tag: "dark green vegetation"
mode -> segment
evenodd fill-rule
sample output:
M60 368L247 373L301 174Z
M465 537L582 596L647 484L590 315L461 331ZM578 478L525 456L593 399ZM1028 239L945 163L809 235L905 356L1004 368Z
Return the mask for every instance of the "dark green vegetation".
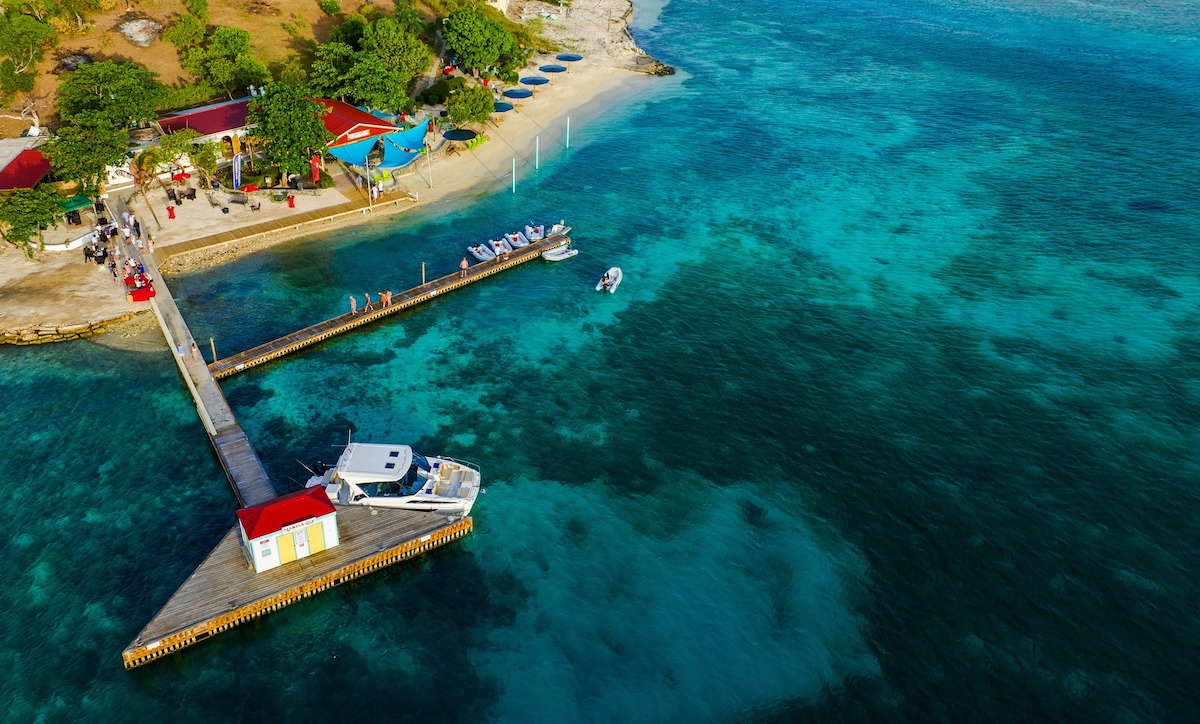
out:
M0 233L6 241L25 250L30 257L33 253L33 248L28 245L34 236L38 236L40 245L41 231L57 223L65 214L59 202L60 196L56 188L51 184L42 184L32 189L22 189L11 192L0 203L0 220L7 228Z
M304 97L297 87L285 84L274 84L267 90L267 94L250 105L249 122L256 125L250 137L268 163L281 169L283 176L306 169L312 156L321 152L332 137L319 118L327 112L323 107Z

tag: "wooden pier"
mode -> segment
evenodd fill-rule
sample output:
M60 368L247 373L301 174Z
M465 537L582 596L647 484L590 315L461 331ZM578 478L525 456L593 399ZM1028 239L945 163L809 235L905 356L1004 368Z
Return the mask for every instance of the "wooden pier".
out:
M191 351L193 340L169 289L159 274L153 260L147 257L143 262L155 280L155 297L149 300L185 382L193 398L197 411L241 507L254 505L276 497L276 493L258 457L237 421L222 392L201 357L193 355Z
M246 558L236 525L223 539L121 654L125 669L135 668L307 597L406 559L411 558L469 534L473 526L472 518L448 518L443 514L371 508L360 506L336 506L341 545L257 575Z
M477 263L469 268L465 277L456 272L393 296L393 303L387 307L374 306L371 311L361 310L356 314L347 313L300 330L245 351L216 361L207 367L214 379L224 379L244 370L283 356L429 301L440 295L458 289L540 257L542 252L570 242L568 236L556 234L513 251L507 260L495 260Z

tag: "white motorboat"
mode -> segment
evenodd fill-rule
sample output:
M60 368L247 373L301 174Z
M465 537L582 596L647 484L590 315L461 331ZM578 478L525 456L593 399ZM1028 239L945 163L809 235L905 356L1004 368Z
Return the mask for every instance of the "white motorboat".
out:
M447 457L423 456L415 453L409 446L366 443L350 443L344 450L335 466L318 465L305 487L322 486L332 502L344 505L366 505L383 508L441 512L465 516L469 514L480 490L481 474L477 466Z
M578 249L566 245L562 245L543 252L541 255L544 260L555 262L564 260L572 257L578 254Z
M513 249L511 245L503 238L490 240L488 243L497 258L502 255L511 253Z
M467 247L467 250L480 261L488 261L495 258L495 253L490 249L482 244L472 244Z
M544 225L530 226L532 225L526 225L524 231L525 237L531 242L538 241L546 237L546 230Z
M551 226L546 236L566 235L569 234L572 228L560 220L560 222Z
M511 247L516 248L527 246L529 244L529 240L525 235L519 232L506 233L504 237Z
M598 291L607 291L613 294L622 281L622 270L618 267L611 267L603 276L594 289Z

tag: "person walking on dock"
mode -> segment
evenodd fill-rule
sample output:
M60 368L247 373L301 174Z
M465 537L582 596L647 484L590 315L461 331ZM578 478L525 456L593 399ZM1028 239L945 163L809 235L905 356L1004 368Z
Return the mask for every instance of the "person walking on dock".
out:
M366 305L365 303L364 311L371 311L373 308L370 292L365 292L365 299Z
M386 298L386 302L385 306L391 307L392 301L392 290L389 289L385 291Z
M460 262L460 278L465 277L469 266L468 260L464 257Z
M357 298L353 295L349 295L350 312L352 316L357 315Z

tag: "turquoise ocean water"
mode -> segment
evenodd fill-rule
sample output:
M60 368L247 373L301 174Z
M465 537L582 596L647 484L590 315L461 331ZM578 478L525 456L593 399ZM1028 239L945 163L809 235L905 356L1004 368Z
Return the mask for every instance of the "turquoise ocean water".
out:
M1191 3L1158 1L676 2L640 8L635 35L652 54L682 71L573 124L570 151L552 142L562 129L548 123L540 171L525 168L514 197L502 181L479 198L271 250L172 282L195 334L229 353L342 311L346 294L416 284L422 260L441 273L454 269L465 245L530 221L569 220L582 255L560 265L532 264L371 329L232 379L224 389L279 488L301 473L294 459L332 458L350 428L358 440L401 441L480 462L488 484L472 538L315 598L152 665L126 673L118 654L232 524L234 502L168 354L121 352L93 343L0 351L1 437L7 443L7 523L0 537L0 686L5 720L277 721L340 718L422 721L1197 721L1200 431L1200 15ZM615 263L627 277L615 296L591 290L601 271Z

